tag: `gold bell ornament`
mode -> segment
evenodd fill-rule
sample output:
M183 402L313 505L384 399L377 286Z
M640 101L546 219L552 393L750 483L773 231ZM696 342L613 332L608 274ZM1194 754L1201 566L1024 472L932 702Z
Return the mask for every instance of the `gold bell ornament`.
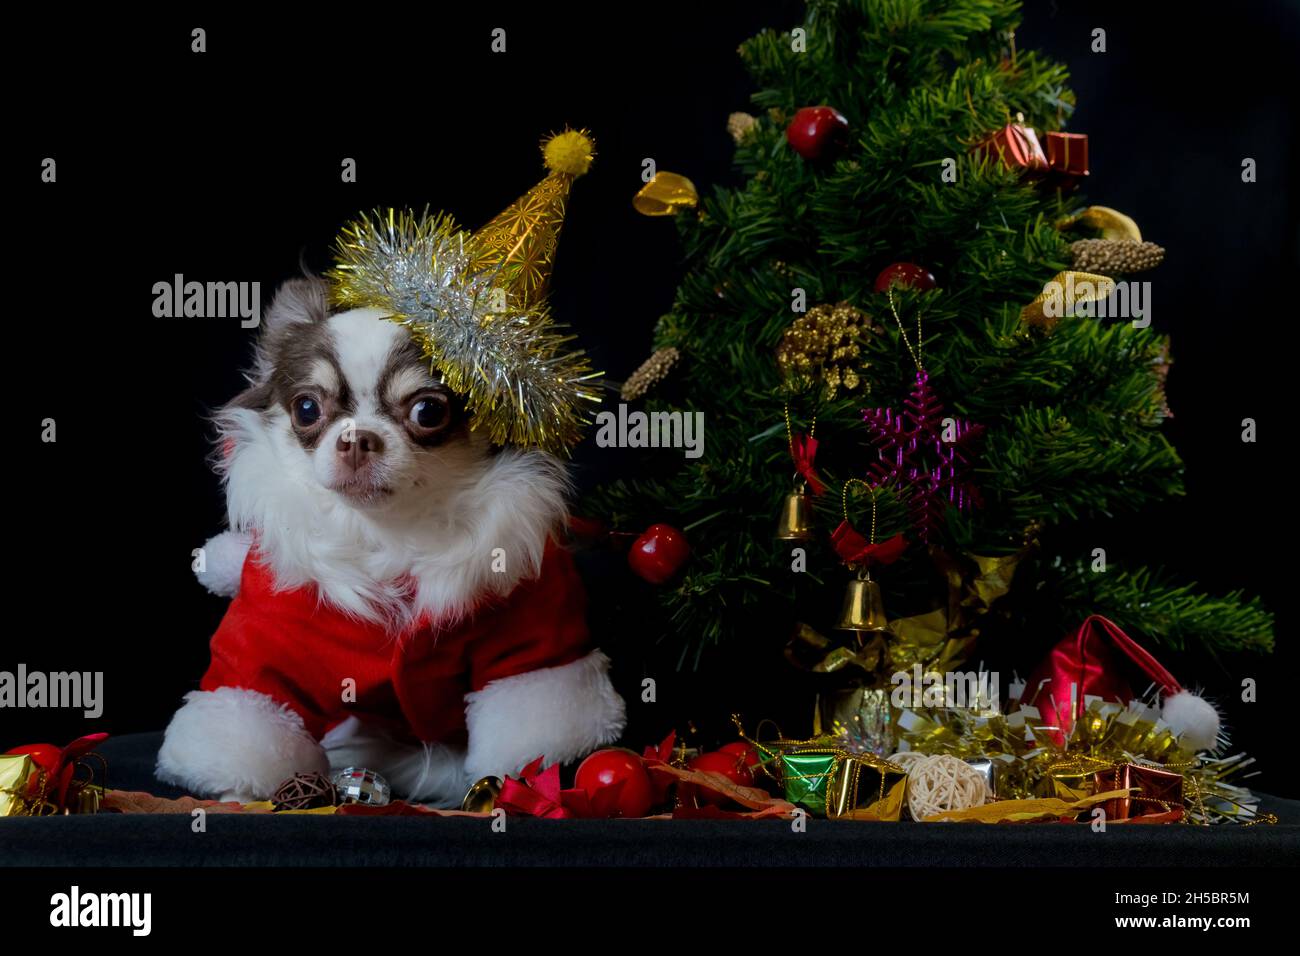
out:
M801 481L793 491L784 498L775 536L777 540L785 541L804 542L814 540L813 505L811 496L807 494L806 487Z
M478 780L468 790L462 802L461 810L466 812L485 813L492 812L502 787L502 780L492 775Z
M901 533L881 543L876 542L878 489L859 479L851 479L845 483L842 494L843 521L830 538L836 552L856 575L848 584L836 629L856 632L860 644L865 645L874 636L883 636L889 631L880 586L871 576L871 567L894 563L903 553L907 544ZM848 494L853 485L862 485L870 492L872 507L870 537L866 538L854 530L848 516Z
M859 570L857 576L848 582L840 616L835 625L836 629L858 632L860 640L864 642L873 634L888 632L888 624L884 610L882 593L878 582L874 581L867 570Z
M810 484L813 495L819 495L826 489L813 470L818 442L813 436L816 426L815 417L809 435L795 434L792 429L788 402L785 408L785 420L790 454L795 467L794 490L784 498L775 538L782 541L806 542L814 539L813 501L808 492Z

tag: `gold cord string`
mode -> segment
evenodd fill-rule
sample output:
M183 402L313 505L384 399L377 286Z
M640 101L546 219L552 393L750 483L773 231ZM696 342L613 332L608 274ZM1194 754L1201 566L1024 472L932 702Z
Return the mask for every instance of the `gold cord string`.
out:
M878 505L877 498L878 488L861 479L853 478L845 482L842 492L842 511L844 520L846 524L852 525L848 512L848 496L850 487L856 484L860 484L870 492L872 505L870 535L868 543L874 545L876 541L876 536Z
M902 339L910 354L919 372L923 370L922 355L922 318L921 311L917 310L916 323L916 341L915 346L910 341L896 307L892 283L887 292L891 312L897 323Z

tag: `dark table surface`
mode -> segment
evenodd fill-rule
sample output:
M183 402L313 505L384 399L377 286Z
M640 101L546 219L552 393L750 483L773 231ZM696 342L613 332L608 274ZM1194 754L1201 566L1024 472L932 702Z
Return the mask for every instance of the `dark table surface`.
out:
M205 833L193 833L190 815L106 815L0 819L0 865L69 867L246 866L388 866L469 867L862 866L887 858L891 866L1018 867L1028 866L1223 867L1295 866L1300 860L1300 801L1262 797L1262 807L1279 815L1280 824L1248 827L1112 826L1100 834L1086 826L875 823L808 820L806 832L795 833L788 821L653 821L508 819L505 833L494 832L486 819L461 818L365 817L208 814ZM110 768L108 784L117 789L144 790L162 797L182 794L152 778L160 734L137 734L110 739L100 749Z

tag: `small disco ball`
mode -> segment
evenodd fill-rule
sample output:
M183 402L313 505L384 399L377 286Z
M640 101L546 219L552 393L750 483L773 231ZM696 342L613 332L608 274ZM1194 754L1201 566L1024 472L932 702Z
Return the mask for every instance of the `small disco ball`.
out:
M374 806L383 806L390 802L391 788L382 775L369 769L357 767L348 767L335 773L332 779L338 791L341 802L351 802Z

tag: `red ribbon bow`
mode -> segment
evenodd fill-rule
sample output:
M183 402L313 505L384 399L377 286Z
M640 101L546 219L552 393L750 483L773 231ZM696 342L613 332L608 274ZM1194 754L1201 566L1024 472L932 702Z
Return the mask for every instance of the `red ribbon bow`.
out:
M835 551L847 564L874 567L886 566L894 562L904 554L908 543L902 534L898 534L880 543L870 543L847 522L843 521L830 536Z
M791 452L797 473L805 480L813 494L819 496L825 491L826 486L817 476L814 469L815 460L818 443L815 438L799 434L791 437Z

